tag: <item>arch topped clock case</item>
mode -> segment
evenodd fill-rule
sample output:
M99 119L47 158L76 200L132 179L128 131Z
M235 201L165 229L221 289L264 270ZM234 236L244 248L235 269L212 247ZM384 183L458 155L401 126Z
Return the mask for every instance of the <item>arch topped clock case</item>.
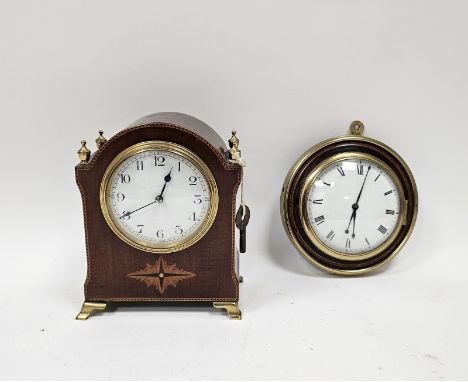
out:
M227 310L231 318L241 318L237 304L239 299L239 277L237 273L237 256L234 225L237 191L242 178L242 162L230 160L229 151L221 138L212 128L193 117L178 113L157 113L142 118L107 141L101 133L97 140L98 149L92 156L84 141L79 152L81 162L76 167L76 180L82 196L84 213L88 267L85 285L85 301L78 319L86 319L93 310L104 310L108 302L138 301L187 302L208 302Z
M363 136L364 125L360 122L356 121L351 124L349 135L330 139L317 144L302 155L290 170L284 182L281 195L281 213L283 225L291 241L298 251L309 261L323 270L340 275L356 275L372 271L384 265L394 257L408 240L416 221L418 205L417 187L409 167L397 153L381 142Z

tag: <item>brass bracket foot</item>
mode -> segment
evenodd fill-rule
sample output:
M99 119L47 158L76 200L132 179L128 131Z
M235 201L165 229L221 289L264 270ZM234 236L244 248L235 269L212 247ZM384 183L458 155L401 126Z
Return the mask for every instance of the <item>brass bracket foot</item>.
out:
M228 314L230 319L242 320L242 313L239 308L237 302L213 302L213 307L217 309L224 309L226 310Z
M77 315L76 320L84 320L88 319L88 318L93 311L103 311L106 309L106 305L108 305L104 302L89 302L85 301L82 306L80 313Z

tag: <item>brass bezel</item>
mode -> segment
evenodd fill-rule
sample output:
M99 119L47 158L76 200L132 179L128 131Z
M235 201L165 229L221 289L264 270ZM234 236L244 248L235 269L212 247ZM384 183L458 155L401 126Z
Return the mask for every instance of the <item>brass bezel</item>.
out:
M280 207L280 212L282 223L288 237L294 246L304 258L318 268L329 273L344 276L355 276L360 275L374 271L384 266L394 258L407 242L414 228L417 219L418 205L418 193L415 181L409 167L400 155L388 146L378 140L358 135L345 135L325 140L313 146L309 149L297 160L288 173L284 181L281 194ZM287 203L289 198L290 188L293 180L304 163L314 154L325 147L345 141L352 142L367 142L377 146L388 152L397 159L406 171L409 177L414 195L414 207L412 216L407 216L406 211L406 202L404 208L405 224L410 224L407 234L399 245L388 258L379 263L369 267L360 269L344 270L332 268L324 265L311 257L298 240L294 233L287 215L288 208Z
M143 251L159 254L166 254L180 251L191 246L200 240L210 229L215 219L217 213L219 201L219 197L217 185L214 177L208 167L199 156L185 147L172 142L155 140L142 142L131 146L122 151L115 157L107 168L102 179L100 189L100 202L102 212L107 223L113 232L124 242L133 247ZM195 232L190 235L172 243L153 244L143 240L138 240L128 236L125 231L118 226L109 212L108 205L109 192L108 191L109 182L114 172L121 163L127 159L142 152L151 150L168 151L182 156L194 164L206 180L210 196L210 205L204 220Z
M404 198L402 186L395 173L391 168L382 161L375 157L365 153L351 152L337 154L328 158L317 166L308 176L301 191L299 204L300 217L302 225L306 233L309 238L319 250L332 257L343 260L363 260L373 257L390 246L397 235L404 222ZM311 186L316 179L326 168L334 163L344 160L350 160L353 159L359 159L371 162L385 170L387 174L391 177L397 188L399 197L399 214L397 223L392 233L381 245L370 251L359 254L347 254L332 249L322 242L313 229L308 218L307 205L308 194Z

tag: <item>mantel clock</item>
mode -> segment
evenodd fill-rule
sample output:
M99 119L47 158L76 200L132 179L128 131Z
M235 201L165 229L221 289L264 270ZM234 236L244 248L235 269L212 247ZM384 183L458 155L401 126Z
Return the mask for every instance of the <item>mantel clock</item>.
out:
M288 174L283 185L281 196L281 214L284 227L292 243L301 254L312 263L323 270L340 275L356 275L372 271L384 265L394 257L407 241L415 225L418 206L417 188L409 167L397 153L381 142L363 136L364 125L360 122L356 121L351 124L349 135L330 139L315 145L300 157Z
M204 302L227 311L231 318L241 319L241 313L238 307L239 293L238 254L235 243L236 216L245 236L246 214L248 207L243 204L236 215L236 195L243 176L243 163L238 148L239 141L234 132L228 149L219 135L210 127L196 118L181 113L157 113L142 118L106 141L101 130L96 142L98 149L92 156L84 140L79 151L80 162L76 167L76 180L81 193L83 203L87 258L87 275L85 283L85 301L77 319L86 319L93 310L104 310L108 302Z

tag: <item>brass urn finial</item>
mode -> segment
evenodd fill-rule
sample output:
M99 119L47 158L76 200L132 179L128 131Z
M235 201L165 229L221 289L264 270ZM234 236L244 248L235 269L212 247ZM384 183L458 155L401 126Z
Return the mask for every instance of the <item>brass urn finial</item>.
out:
M364 130L364 125L362 122L358 121L353 121L350 125L349 131L351 135L362 135Z
M240 142L236 134L236 133L235 129L234 131L233 129L231 138L228 140L230 149L229 152L229 159L233 161L241 163L242 161L241 157L241 153L239 149L239 142Z
M91 152L86 146L86 142L87 141L83 140L81 142L81 148L77 151L80 160L80 164L86 164L89 160Z
M107 140L103 135L103 130L99 130L99 136L97 137L95 141L98 149L100 149L102 145L106 142L107 142Z

